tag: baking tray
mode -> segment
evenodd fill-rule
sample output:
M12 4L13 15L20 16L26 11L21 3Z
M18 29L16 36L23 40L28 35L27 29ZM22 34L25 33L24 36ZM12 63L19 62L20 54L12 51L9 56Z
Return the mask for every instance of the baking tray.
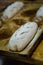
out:
M7 57L11 57L11 58L16 60L26 62L24 63L29 63L34 64L35 62L35 64L39 63L43 63L42 61L36 60L31 57L33 54L33 53L40 43L42 39L43 41L43 32L36 42L36 44L34 44L34 45L30 50L28 55L24 55L20 54L7 51L1 50L0 51L0 55L7 56Z

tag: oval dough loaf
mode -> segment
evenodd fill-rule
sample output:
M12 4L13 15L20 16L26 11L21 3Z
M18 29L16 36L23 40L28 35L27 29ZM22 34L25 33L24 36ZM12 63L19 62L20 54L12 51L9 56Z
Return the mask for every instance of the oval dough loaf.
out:
M7 48L13 51L20 51L24 49L29 43L33 38L37 31L38 25L34 22L29 22L25 24L20 27L11 37L7 46L9 47Z
M43 4L36 13L35 20L37 22L43 21Z
M4 21L5 21L14 16L24 5L24 3L19 1L17 2L15 2L7 7L3 13L2 17L0 18Z

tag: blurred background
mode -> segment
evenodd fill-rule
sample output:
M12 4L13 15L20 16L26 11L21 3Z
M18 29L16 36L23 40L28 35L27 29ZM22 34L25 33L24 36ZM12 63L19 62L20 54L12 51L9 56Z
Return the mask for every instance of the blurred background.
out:
M15 1L23 1L34 2L43 3L43 0L0 0L0 11L10 4ZM4 1L4 2L3 3L3 1Z

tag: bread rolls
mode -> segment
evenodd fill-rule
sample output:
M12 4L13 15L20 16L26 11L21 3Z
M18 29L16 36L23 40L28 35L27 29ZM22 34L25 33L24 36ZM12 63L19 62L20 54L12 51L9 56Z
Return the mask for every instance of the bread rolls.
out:
M7 7L4 11L2 17L1 16L2 21L5 21L9 19L15 15L24 5L24 3L19 1L17 2L15 2Z
M36 22L40 22L41 23L40 21L43 21L43 4L38 10L36 13L35 20Z
M9 47L7 48L13 51L20 51L24 49L29 43L33 38L37 31L38 26L37 25L35 22L29 22L25 24L20 27L11 37L7 46Z

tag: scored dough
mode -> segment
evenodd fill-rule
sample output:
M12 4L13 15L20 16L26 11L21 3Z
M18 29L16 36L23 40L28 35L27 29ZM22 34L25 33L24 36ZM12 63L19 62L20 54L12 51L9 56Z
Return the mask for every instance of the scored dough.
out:
M33 38L37 31L38 25L34 22L30 22L28 23L27 23L21 26L11 37L7 46L8 46L9 49L13 51L20 51L24 49L27 45Z
M1 18L4 22L5 21L14 16L24 5L24 3L19 1L18 2L14 2L14 3L10 5L5 9Z

